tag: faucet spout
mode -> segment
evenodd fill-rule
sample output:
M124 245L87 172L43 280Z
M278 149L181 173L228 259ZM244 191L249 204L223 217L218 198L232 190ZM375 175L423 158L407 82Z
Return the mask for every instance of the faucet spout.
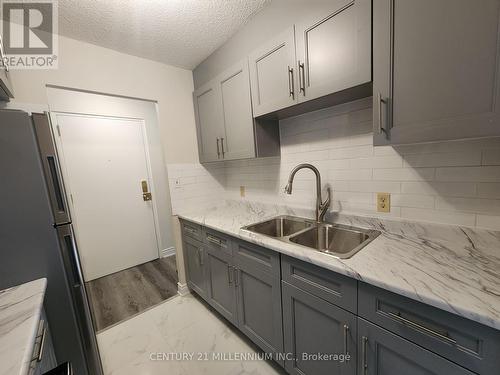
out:
M295 175L299 170L304 169L309 169L313 171L316 177L316 222L322 222L327 211L330 205L331 195L330 188L327 189L328 197L324 202L322 201L321 186L321 176L319 171L316 167L311 164L303 163L295 167L291 172L289 177L288 182L285 188L285 194L291 194L292 192L293 182Z

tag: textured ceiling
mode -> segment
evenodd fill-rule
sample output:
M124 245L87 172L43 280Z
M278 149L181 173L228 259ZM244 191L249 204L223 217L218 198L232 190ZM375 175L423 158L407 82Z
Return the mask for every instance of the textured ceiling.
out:
M195 67L232 36L254 14L272 0L59 0L59 33L64 36L134 55L176 66L191 69Z

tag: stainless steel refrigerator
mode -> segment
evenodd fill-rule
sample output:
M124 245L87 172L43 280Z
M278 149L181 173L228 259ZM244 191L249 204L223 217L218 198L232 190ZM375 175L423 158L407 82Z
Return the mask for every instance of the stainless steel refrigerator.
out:
M46 277L48 281L44 307L47 315L58 362L71 362L76 375L99 375L103 373L78 253L72 226L49 118L47 114L29 114L23 111L7 110L0 110L0 289L2 289L39 278Z

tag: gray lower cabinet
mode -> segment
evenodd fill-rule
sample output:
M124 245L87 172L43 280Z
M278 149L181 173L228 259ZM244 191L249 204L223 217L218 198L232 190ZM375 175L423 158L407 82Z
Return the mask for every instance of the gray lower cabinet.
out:
M285 353L290 353L294 357L285 359L285 368L291 375L315 375L356 374L356 334L357 328L355 315L289 284L282 282L284 341ZM339 360L340 356L345 356L350 355L350 360ZM315 358L318 354L332 357ZM337 359L332 356L339 355Z
M499 41L500 5L499 0L373 0L373 89L374 145L400 144L483 137L500 135L500 47Z
M279 254L267 249L241 241L234 241L234 257L236 269L236 275L235 279L237 291L238 307L238 328L263 350L268 353L282 353L283 346L282 316ZM276 357L276 361L283 365L283 359Z
M207 298L207 275L206 271L204 247L202 243L189 237L184 234L183 241L185 256L185 262L188 286L195 291L201 296Z
M234 285L234 269L232 265L232 255L219 249L214 249L208 246L207 251L207 267L208 275L207 279L208 287L208 296L209 302L220 314L233 323L236 323L236 293Z
M384 329L377 326L361 318L358 318L358 351L359 355L358 366L358 375L442 375L472 375L473 373L442 357Z

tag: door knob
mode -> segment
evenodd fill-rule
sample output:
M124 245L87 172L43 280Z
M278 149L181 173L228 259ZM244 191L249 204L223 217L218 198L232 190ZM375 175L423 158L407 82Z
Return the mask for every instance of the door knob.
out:
M148 188L148 184L146 180L142 180L141 182L142 190L143 194L142 194L144 202L145 201L151 201L152 199L152 195Z

